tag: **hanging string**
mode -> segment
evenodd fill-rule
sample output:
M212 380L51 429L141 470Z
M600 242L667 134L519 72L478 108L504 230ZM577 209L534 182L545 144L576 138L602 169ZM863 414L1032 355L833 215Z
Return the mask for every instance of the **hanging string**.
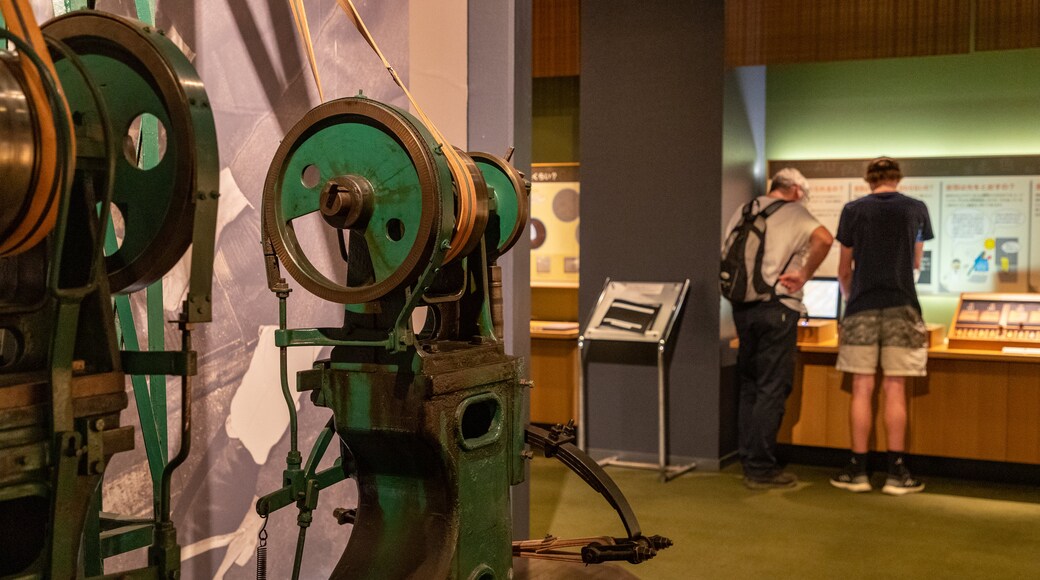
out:
M381 51L360 16L352 0L337 0L339 5L381 61L393 80L402 90L424 126L429 130L440 152L444 155L457 188L457 216L451 246L446 253L444 262L452 261L468 246L471 239L481 233L477 231L477 187L471 175L459 154L438 129L414 98L403 81ZM323 92L303 0L289 0L291 11L299 33L305 45L313 75L320 99L324 102Z
M295 24L304 42L313 76L319 96L320 102L324 102L323 90L314 50L303 0L289 0L290 7Z
M418 104L397 72L382 53L361 17L352 0L337 0L338 4L379 58L395 82L403 91L422 122L428 129L445 156L454 179L459 189L456 226L452 240L452 245L445 258L446 262L455 258L465 247L472 236L479 235L474 225L476 220L476 186L470 173L466 169L460 156Z

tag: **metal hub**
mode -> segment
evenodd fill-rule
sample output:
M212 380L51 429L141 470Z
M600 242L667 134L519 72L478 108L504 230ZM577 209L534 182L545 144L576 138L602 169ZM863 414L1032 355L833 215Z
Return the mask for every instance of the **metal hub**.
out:
M320 195L320 211L324 220L330 225L339 229L363 229L371 216L374 193L371 183L365 177L349 175L336 177L327 182Z

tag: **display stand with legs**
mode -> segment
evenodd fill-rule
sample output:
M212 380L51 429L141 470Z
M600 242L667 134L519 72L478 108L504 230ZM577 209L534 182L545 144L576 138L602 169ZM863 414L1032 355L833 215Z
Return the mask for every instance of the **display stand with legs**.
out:
M580 448L587 451L587 408L588 390L587 385L589 354L593 342L612 343L616 347L634 352L642 348L656 346L658 405L658 463L627 461L617 455L599 461L599 465L654 470L659 472L661 481L666 482L696 468L696 463L672 465L668 461L668 383L668 360L666 353L672 330L680 312L689 286L689 281L660 283L650 282L626 282L612 281L608 278L589 319L588 324L578 340L580 359L578 415Z

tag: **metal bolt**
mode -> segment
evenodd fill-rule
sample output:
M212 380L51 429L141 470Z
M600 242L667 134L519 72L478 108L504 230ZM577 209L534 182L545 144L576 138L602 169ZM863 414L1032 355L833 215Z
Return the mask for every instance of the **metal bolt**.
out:
M95 421L94 426L94 430L97 431L101 432L100 431L104 430L106 424L104 419L99 419Z

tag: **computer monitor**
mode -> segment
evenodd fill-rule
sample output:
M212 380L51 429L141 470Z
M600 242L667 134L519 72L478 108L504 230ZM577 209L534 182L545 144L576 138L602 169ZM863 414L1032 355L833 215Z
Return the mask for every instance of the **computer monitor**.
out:
M813 319L839 319L841 304L841 296L839 282L834 278L815 278L806 282L803 288L803 302L808 312L807 317Z

